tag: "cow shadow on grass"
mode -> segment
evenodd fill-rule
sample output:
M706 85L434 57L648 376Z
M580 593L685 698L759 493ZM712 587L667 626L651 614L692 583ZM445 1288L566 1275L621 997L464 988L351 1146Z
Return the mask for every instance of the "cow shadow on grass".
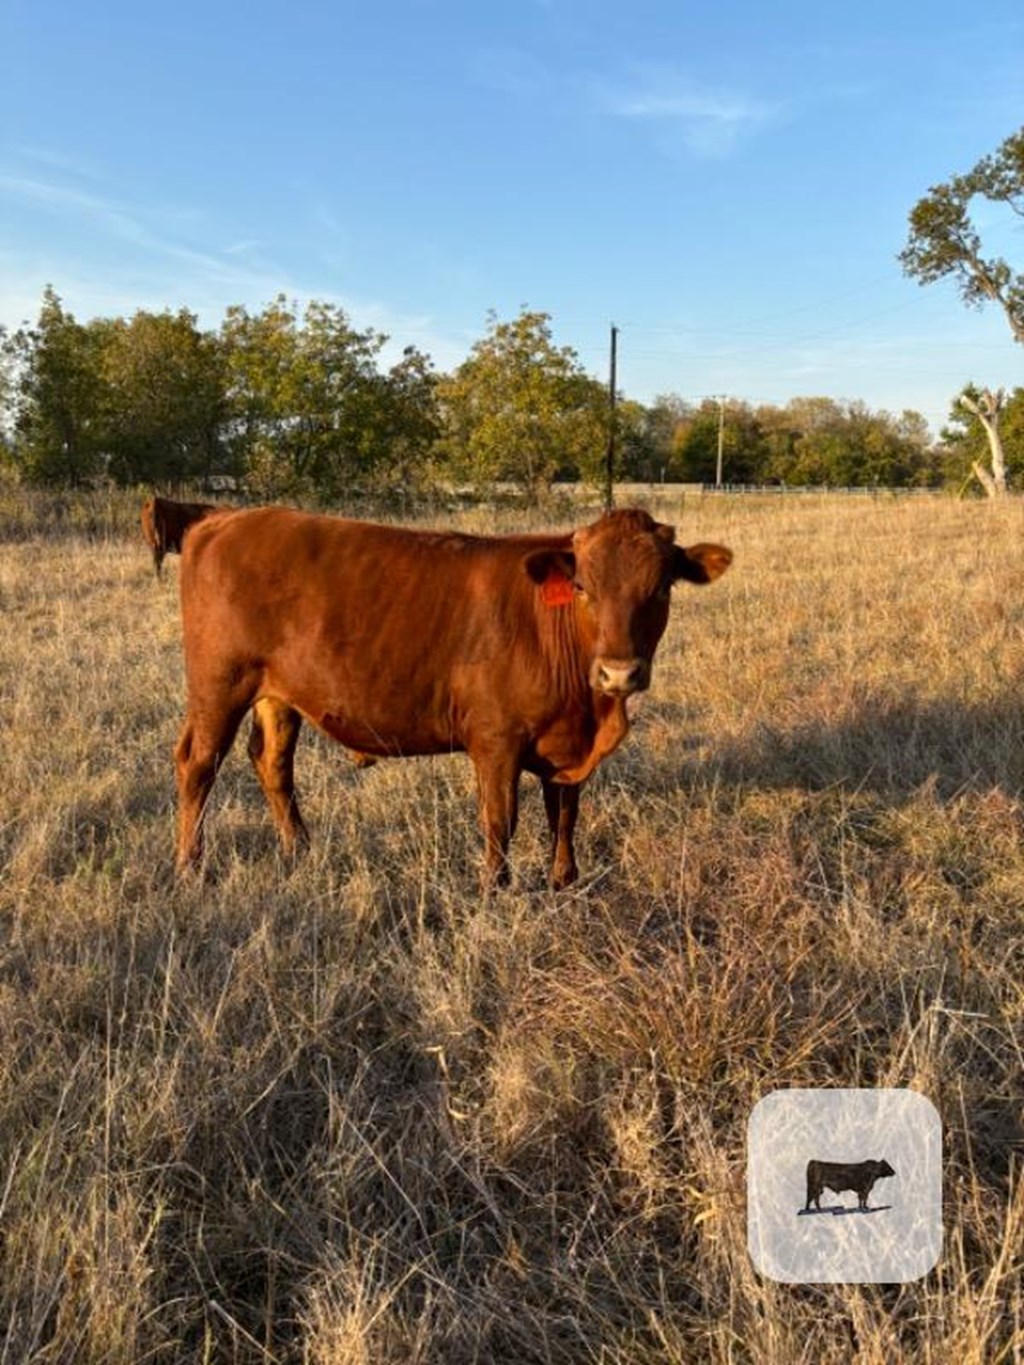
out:
M863 1208L839 1205L816 1209L800 1208L797 1212L798 1217L862 1215L870 1215L890 1210L894 1206L886 1205Z
M731 788L804 789L815 792L844 787L894 800L904 799L928 785L940 801L948 801L965 792L998 790L1015 800L1024 786L1024 689L1021 694L1008 692L983 702L966 702L953 697L922 699L910 695L895 701L871 703L835 716L788 724L769 719L755 723L743 737L720 740L700 732L700 715L692 708L653 703L637 718L637 740L669 727L679 738L673 749L662 742L652 754L646 744L639 780L659 787L672 783L724 785Z

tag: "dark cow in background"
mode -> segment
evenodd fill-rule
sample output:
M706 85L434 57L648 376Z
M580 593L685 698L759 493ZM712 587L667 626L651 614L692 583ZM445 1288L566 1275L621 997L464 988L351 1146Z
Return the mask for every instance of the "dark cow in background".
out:
M159 578L162 572L162 562L167 553L181 553L185 533L192 525L209 515L227 510L224 506L195 502L181 502L155 496L146 501L141 510L141 521L143 537L151 549L156 573Z
M524 769L540 778L553 845L551 883L562 888L578 875L572 844L581 783L628 732L626 698L649 687L654 652L668 621L671 588L676 581L709 584L729 566L732 552L719 545L676 546L674 529L637 510L616 510L575 533L489 537L396 528L271 507L233 512L200 521L185 540L180 581L189 708L175 753L179 804L177 858L182 870L201 857L203 811L216 774L247 711L255 714L249 751L286 852L307 838L294 790L293 756L303 717L362 757L466 752L475 766L486 847L486 883L507 879L506 851L516 826L519 778Z

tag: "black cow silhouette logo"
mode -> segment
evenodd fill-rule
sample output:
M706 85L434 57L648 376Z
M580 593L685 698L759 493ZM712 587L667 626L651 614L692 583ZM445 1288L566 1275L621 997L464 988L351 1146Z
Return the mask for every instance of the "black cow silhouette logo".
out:
M857 1194L859 1209L868 1209L868 1198L876 1179L895 1176L895 1171L886 1160L868 1160L850 1163L827 1162L812 1159L808 1162L806 1170L807 1188L807 1199L805 1210L810 1212L812 1201L820 1211L820 1197L825 1187L837 1193L850 1189Z

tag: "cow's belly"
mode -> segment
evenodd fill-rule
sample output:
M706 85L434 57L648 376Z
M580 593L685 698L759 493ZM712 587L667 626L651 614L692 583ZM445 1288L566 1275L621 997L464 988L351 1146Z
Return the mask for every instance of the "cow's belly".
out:
M364 754L381 757L428 755L456 751L463 747L451 736L450 727L430 722L428 718L411 716L401 720L390 717L356 716L341 710L322 710L316 715L300 707L304 714L322 731L345 746Z
M280 697L298 710L309 722L345 746L372 756L422 755L449 752L462 747L454 730L448 690L440 680L414 682L384 671L333 669L317 674L310 668L303 670L272 665L267 670L260 692Z
M601 716L586 707L574 706L561 714L553 713L545 695L515 696L505 673L488 660L485 666L458 661L433 671L413 666L397 667L395 660L368 659L364 653L357 669L338 651L328 659L314 664L315 654L301 661L289 657L288 667L274 661L266 671L261 692L281 697L324 733L350 749L375 757L428 755L472 750L482 738L489 749L499 738L516 749L525 768L547 777L586 765L601 729Z

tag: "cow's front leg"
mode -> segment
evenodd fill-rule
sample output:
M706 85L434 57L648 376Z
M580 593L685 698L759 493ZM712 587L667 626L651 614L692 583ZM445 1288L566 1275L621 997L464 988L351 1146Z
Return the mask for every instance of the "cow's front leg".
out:
M521 767L518 755L515 751L487 749L471 752L477 776L481 821L485 843L483 883L486 890L509 882L508 848L516 828L518 813L518 790Z
M575 859L573 841L578 812L580 788L578 784L568 785L555 783L546 778L541 778L546 815L553 843L550 883L554 890L563 889L576 880L578 871Z

